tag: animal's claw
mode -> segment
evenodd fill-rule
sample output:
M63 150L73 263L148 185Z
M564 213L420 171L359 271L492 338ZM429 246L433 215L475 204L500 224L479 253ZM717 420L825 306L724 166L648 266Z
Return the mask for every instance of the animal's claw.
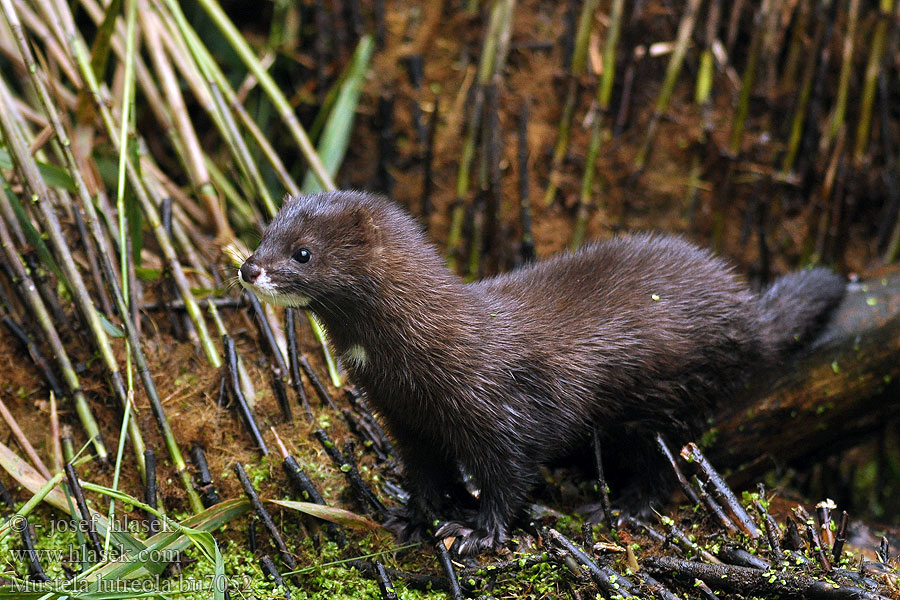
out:
M481 529L474 529L458 521L449 521L442 524L435 534L440 539L451 537L456 538L452 549L459 555L475 554L486 551L498 549L506 540L505 531L501 528L493 528L489 530Z

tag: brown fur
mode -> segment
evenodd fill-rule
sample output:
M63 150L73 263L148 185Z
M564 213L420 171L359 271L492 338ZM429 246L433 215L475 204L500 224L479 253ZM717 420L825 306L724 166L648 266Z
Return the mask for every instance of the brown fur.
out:
M640 234L588 245L577 252L560 255L500 276L467 285L453 275L412 218L385 199L363 193L340 192L289 199L266 231L258 249L243 268L262 266L270 282L269 296L309 297L309 307L321 317L339 353L360 345L368 358L364 364L346 360L352 380L364 391L383 418L402 455L409 491L440 517L450 512L450 492L459 497L460 465L481 490L477 512L444 525L439 534L461 536L461 552L490 547L505 541L507 524L521 511L540 466L584 445L595 422L600 429L605 456L645 473L634 489L649 496L661 471L651 439L659 431L677 445L699 432L705 418L716 404L726 400L755 373L785 356L810 334L843 294L843 280L824 268L788 276L758 297L725 262L677 237ZM311 250L311 260L301 265L290 258L299 247ZM421 525L410 510L407 532Z

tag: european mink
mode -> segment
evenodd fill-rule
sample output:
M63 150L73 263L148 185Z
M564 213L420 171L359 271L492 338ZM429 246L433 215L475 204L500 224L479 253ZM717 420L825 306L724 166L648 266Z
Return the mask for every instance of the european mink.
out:
M711 410L767 367L785 359L810 337L845 293L842 278L823 268L787 274L757 296L724 261L678 237L642 233L595 243L480 282L465 283L453 274L413 218L385 198L361 192L336 192L289 198L265 232L257 250L239 269L242 284L273 304L309 308L322 320L351 377L380 413L401 454L412 499L405 512L397 514L392 523L405 536L423 533L425 508L442 517L453 515L436 534L459 537L459 553L489 549L506 541L508 524L520 513L542 465L588 446L593 427L598 427L605 456L629 468L633 496L654 497L665 469L652 442L657 431L677 445L698 434ZM476 511L453 512L462 497L461 469L480 490Z

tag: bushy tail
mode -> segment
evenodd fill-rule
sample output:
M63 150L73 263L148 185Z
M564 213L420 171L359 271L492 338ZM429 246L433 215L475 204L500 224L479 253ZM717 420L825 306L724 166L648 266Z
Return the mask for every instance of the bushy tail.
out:
M793 272L779 278L760 296L761 312L767 339L773 344L776 355L782 355L809 342L824 324L831 312L845 295L845 281L841 276L826 268L820 268Z

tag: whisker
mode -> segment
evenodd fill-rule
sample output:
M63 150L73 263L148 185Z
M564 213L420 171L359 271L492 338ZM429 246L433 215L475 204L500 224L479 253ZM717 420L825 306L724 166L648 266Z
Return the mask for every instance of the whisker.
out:
M241 244L236 240L235 240L221 248L222 254L231 261L234 266L241 266L251 254L248 249Z
M223 283L223 288L226 292L230 292L235 288L240 288L240 282L239 278L235 275L224 280Z

